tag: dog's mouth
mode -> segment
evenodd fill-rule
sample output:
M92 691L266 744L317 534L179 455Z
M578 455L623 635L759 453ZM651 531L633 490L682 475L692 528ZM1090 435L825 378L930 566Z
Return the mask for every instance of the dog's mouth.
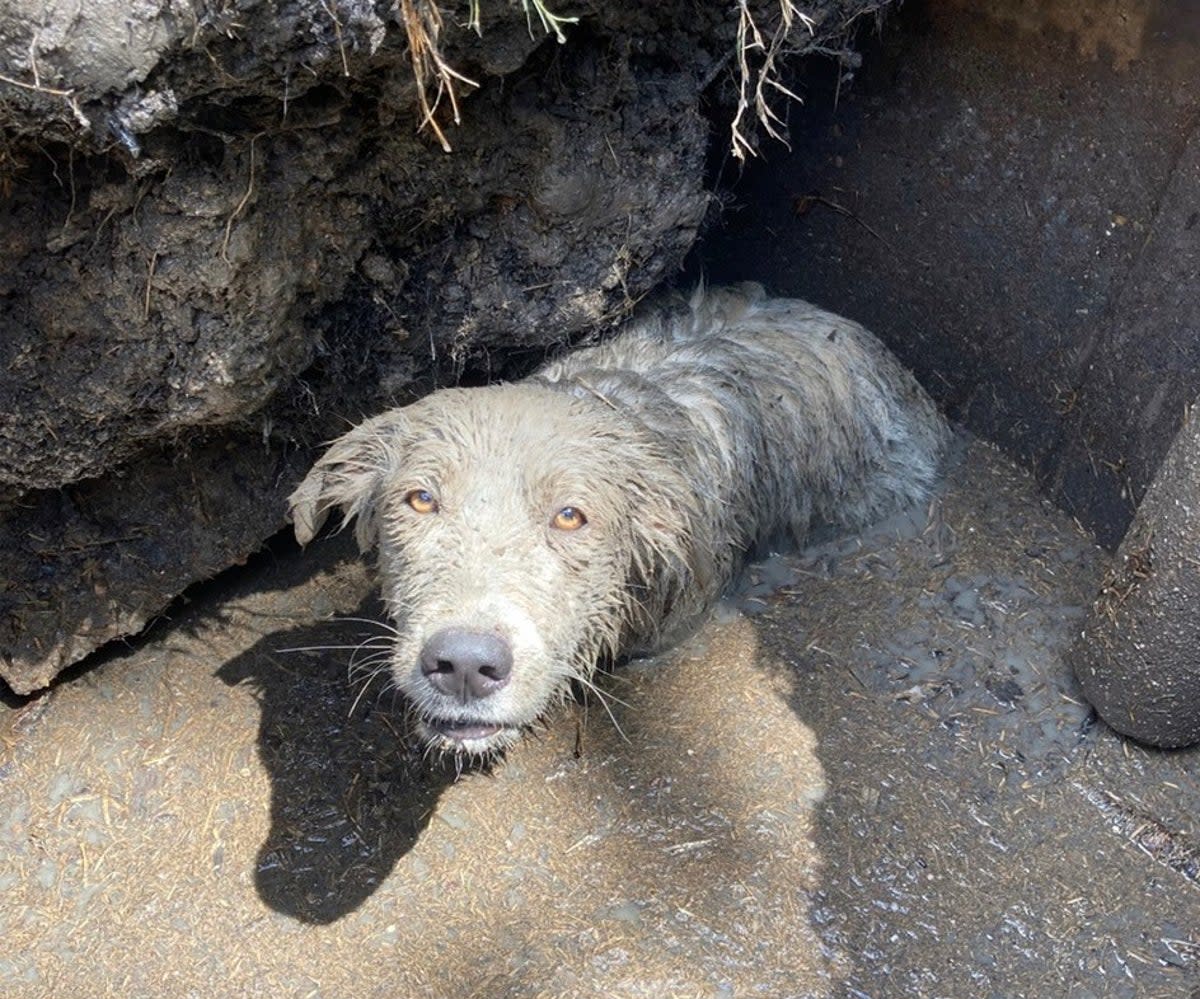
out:
M492 723L435 718L426 718L425 723L431 731L444 738L456 742L466 742L480 740L489 740L504 731L504 726Z
M475 719L447 718L425 716L420 720L425 740L453 753L470 755L491 754L512 744L519 737L522 727Z

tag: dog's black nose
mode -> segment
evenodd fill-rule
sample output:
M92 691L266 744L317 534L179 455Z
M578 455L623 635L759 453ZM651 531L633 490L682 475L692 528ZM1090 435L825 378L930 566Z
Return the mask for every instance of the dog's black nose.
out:
M464 703L488 697L505 686L511 674L513 662L511 648L507 642L496 634L452 627L437 632L427 640L420 654L421 671L437 690Z

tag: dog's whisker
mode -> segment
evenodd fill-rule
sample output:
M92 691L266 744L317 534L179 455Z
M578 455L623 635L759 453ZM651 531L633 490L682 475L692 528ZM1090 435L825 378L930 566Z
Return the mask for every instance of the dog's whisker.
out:
M394 643L389 640L385 645L368 644L364 643L353 648L349 660L352 665L357 662L390 659L394 653Z
M351 705L347 715L352 717L367 691L376 677L385 672L383 669L377 669L368 676L361 683L360 688Z
M581 683L587 691L594 693L601 706L607 715L621 739L626 743L630 742L615 715L610 705L610 700L628 707L626 703L601 691L599 687L591 681L582 677L576 677L577 681Z
M402 632L389 622L383 620L367 618L346 616L346 617L339 616L331 619L333 623L341 623L345 622L366 624L376 627L393 636L402 637Z
M279 648L273 650L278 653L300 653L329 651L333 652L342 651L352 651L360 649L364 647L364 643L352 644L319 645Z
M365 682L373 679L377 676L390 674L390 663L386 661L371 663L361 664L348 668L347 677L350 682Z
M393 654L393 649L390 645L385 648L378 648L364 649L360 647L353 650L349 662L351 667L365 663L391 661ZM366 656L368 652L372 654Z

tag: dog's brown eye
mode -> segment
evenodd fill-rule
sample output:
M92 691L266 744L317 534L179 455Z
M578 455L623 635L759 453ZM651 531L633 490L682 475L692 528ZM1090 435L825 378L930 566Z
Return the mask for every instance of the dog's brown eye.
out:
M551 523L554 528L564 531L575 531L587 524L587 517L579 509L572 507L564 507L556 513Z
M408 492L405 497L405 502L416 512L420 514L430 514L438 511L438 504L433 494L426 490L420 489Z

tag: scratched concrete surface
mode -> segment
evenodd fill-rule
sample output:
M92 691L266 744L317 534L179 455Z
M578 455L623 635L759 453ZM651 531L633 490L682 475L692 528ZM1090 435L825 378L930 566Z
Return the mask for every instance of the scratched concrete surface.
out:
M1086 535L1037 496L1027 476L983 444L971 443L919 530L892 525L861 539L835 541L756 567L728 608L686 646L661 660L627 664L602 683L611 703L566 707L489 772L456 773L405 748L402 708L372 671L382 629L342 618L374 616L369 577L342 541L325 541L303 554L282 547L202 591L130 648L108 655L38 700L9 704L0 721L0 987L13 996L809 997L1188 997L1200 984L1198 755L1144 752L1092 722L1060 660L1105 563ZM354 679L346 677L349 648L366 641Z

